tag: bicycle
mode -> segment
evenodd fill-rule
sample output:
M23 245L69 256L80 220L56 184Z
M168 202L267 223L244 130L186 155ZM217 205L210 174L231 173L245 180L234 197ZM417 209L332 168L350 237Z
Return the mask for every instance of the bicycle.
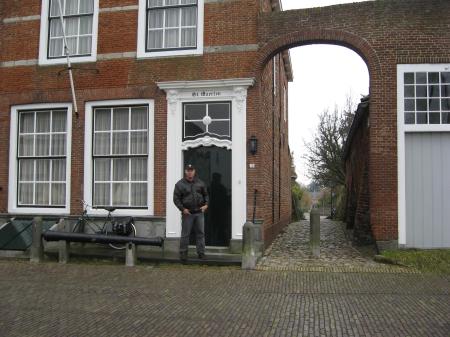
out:
M72 232L77 233L84 233L87 225L94 234L128 236L135 237L137 232L134 224L134 220L131 216L120 218L114 218L112 214L117 208L108 206L102 207L92 207L83 200L83 211L74 226ZM108 213L103 226L98 225L88 214L87 211L88 207L95 209L105 209ZM126 244L114 244L110 243L108 244L112 249L122 250L126 248Z

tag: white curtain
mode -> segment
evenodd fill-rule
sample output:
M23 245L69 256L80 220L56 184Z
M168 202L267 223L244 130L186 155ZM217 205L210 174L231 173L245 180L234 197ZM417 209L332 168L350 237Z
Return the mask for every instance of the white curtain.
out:
M39 181L48 182L50 177L50 160L48 159L39 159L41 160L36 160L36 171L35 175L36 181Z
M94 199L93 201L94 205L103 205L103 206L107 205L111 205L110 196L110 183L95 183L94 186Z
M34 180L34 160L32 159L24 159L19 162L19 181L29 182Z
M67 15L73 15L78 14L78 0L65 0L65 9L64 14ZM60 3L63 3L63 0L59 0L62 2Z
M113 111L113 130L128 130L129 128L129 108L124 108L120 107L122 108L114 108Z
M49 134L45 134L43 135L39 134L35 136L35 155L38 156L47 156L51 153L49 151L50 145L50 136Z
M82 14L88 13L92 13L94 8L93 7L93 0L80 0L79 7L79 13Z
M105 133L95 133L94 138L94 152L93 150L94 155L109 155L110 153L110 141L111 133L107 132Z
M66 192L65 188L65 184L59 183L55 184L54 182L51 186L52 190L51 191L52 198L51 203L53 205L58 205L63 206L65 203L65 192Z
M33 204L33 198L34 192L33 194L34 184L32 183L19 183L19 194L18 203L21 205L29 205Z
M148 0L148 7L150 8L155 7L159 7L164 5L164 0Z
M134 206L145 206L147 201L147 157L124 157L110 158L94 158L94 205ZM96 109L94 123L94 155L147 155L148 141L148 107L120 107L108 109ZM109 141L112 134L112 147L109 152ZM111 123L112 117L113 130L109 131Z
M49 46L49 57L59 57L63 55L64 55L63 47L64 45L63 38L59 38L55 39L50 39Z
M50 130L50 111L41 111L36 114L36 132L40 132L38 133L45 132L49 132Z
M45 159L43 160L36 160L36 166L35 181L36 179L35 188L35 203L38 205L49 205L49 183L48 183L50 176L50 160Z
M131 129L134 130L147 130L148 128L148 111L147 107L132 107L131 110Z
M61 156L65 155L66 149L66 135L64 134L54 134L52 135L51 154L53 156Z
M100 109L95 109L94 114L94 127L95 131L99 131L110 130L111 128L111 109L102 109L98 108Z
M50 16L52 17L59 16L59 7L58 0L51 0L50 9ZM61 6L62 6L61 10L64 14L64 0L61 0Z
M63 159L56 159L52 160L52 179L50 179L54 182L63 182L65 181L66 169L66 161Z
M65 201L66 158L56 159L47 158L50 156L65 156L67 137L66 133L67 127L67 118L66 111L62 110L56 110L54 111L46 111L26 112L20 113L19 122L19 141L18 152L19 160L18 164L19 168L18 180L19 184L19 204L28 205L50 205L55 206L64 205ZM41 158L33 158L21 159L25 156L30 157L43 157Z
M64 17L64 25L68 48L71 55L85 55L91 53L92 45L93 8L93 0L61 0L62 7L64 16L72 16L70 17ZM59 13L58 0L52 0L50 6L50 24L49 57L60 57L65 56L64 49L63 33L60 22Z
M127 132L114 132L112 136L113 136L112 141L112 154L117 155L125 155L129 153L128 149L129 133Z
M132 183L131 186L131 201L132 205L139 206L147 206L147 184L145 183Z
M140 132L131 132L130 135L130 149L131 154L146 154L147 152L147 133L148 132L144 131L143 132L139 131Z
M163 30L150 30L148 33L148 39L147 43L148 49L158 49L163 48Z

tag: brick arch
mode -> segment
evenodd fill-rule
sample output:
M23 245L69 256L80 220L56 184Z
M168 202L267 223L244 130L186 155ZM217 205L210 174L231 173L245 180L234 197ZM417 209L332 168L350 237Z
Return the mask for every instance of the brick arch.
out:
M273 56L282 51L288 49L301 46L315 44L331 44L346 47L357 53L365 62L368 68L371 81L381 77L381 66L380 61L376 52L368 42L363 38L355 34L345 30L327 29L303 29L300 31L294 31L280 36L265 43L260 50L258 60L256 64L256 73L260 73L264 66Z

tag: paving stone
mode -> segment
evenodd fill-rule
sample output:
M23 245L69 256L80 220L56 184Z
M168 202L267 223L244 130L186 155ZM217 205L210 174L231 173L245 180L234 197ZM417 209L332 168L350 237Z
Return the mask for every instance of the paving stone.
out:
M232 267L182 266L141 266L129 268L119 265L60 264L53 262L36 265L25 262L0 260L0 337L34 336L59 337L75 336L90 337L140 336L165 337L234 337L311 336L338 337L359 336L406 337L448 337L450 333L450 278L431 275L398 273L324 273L289 271L245 271Z
M309 220L305 220L289 224L266 251L264 255L260 260L257 266L257 270L285 270L308 271L347 272L360 272L417 273L414 269L377 263L371 257L361 253L347 238L345 234L344 224L340 222L327 219L323 217L321 219L321 231L320 236L321 240L320 255L319 259L313 256L309 245Z

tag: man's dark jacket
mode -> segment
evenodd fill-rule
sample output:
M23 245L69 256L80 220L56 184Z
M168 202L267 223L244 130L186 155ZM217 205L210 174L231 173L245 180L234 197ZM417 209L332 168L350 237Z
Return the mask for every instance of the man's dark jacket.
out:
M177 208L181 211L185 208L189 210L191 213L195 213L200 212L200 207L209 204L209 198L206 186L200 179L194 177L193 181L191 182L184 178L180 180L176 183L173 196L173 200Z

